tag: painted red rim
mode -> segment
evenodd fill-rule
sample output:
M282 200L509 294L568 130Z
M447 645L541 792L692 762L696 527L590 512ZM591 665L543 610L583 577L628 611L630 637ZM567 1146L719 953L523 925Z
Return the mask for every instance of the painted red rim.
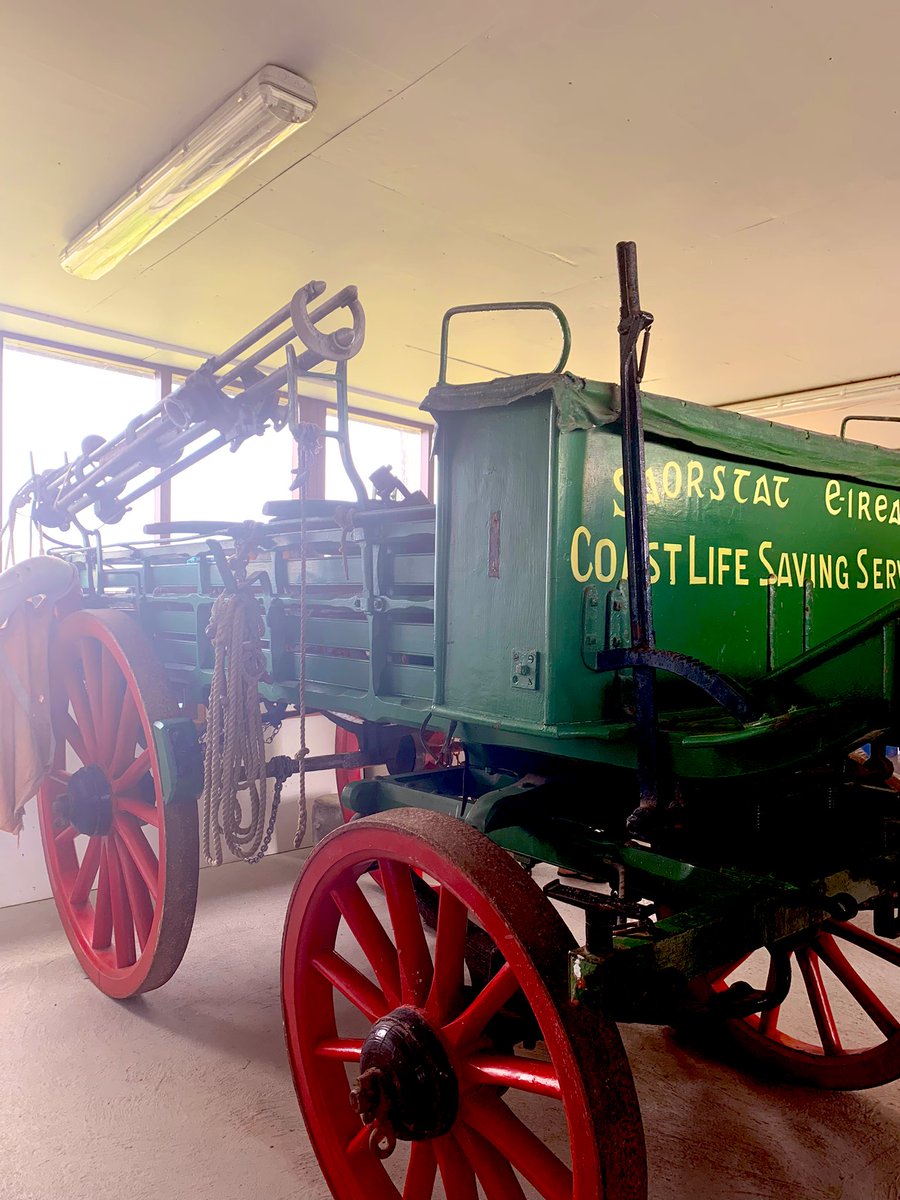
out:
M359 750L359 743L355 734L339 725L335 725L335 753L339 754L355 752ZM362 771L358 768L336 768L335 773L336 786L339 800L342 796L345 786L362 778ZM341 812L345 822L351 820L355 814L352 810L341 804Z
M86 974L103 993L121 999L159 986L170 978L184 954L193 920L199 865L197 810L195 804L163 805L152 729L153 721L179 714L162 669L142 631L125 612L84 610L67 617L57 628L52 660L54 729L57 741L54 768L39 791L38 804L42 840L51 887L63 927ZM66 799L74 775L85 768L99 769L109 786L111 815L100 833L81 833L69 819Z
M858 920L854 922L827 921L791 951L792 985L788 1000L779 1008L728 1023L730 1031L742 1049L782 1074L819 1087L834 1089L864 1089L900 1079L900 973L900 946L875 936ZM747 972L743 960L712 980L713 988L720 991ZM770 967L769 984L775 979Z
M334 1197L347 1200L428 1200L442 1180L446 1195L456 1200L524 1200L527 1188L547 1200L635 1200L646 1196L646 1167L639 1110L628 1063L616 1027L599 1015L567 1003L567 957L575 940L537 886L506 853L460 820L420 810L404 810L352 822L335 831L312 853L295 888L287 913L282 956L282 993L287 1046L298 1097L312 1143ZM450 1132L428 1140L400 1143L396 1155L383 1164L368 1147L369 1132L347 1103L366 1036L380 1016L409 1005L422 1013L448 1053L460 1091L459 1111ZM507 1014L524 1000L537 1022L547 1055L532 1058L511 1046ZM488 982L478 990L466 978L466 948L473 927L499 950ZM436 935L431 938L417 904L414 871L433 879L439 897ZM562 1157L535 1132L555 1127L569 1151ZM527 1125L516 1111L523 1100L551 1110ZM367 877L376 863L384 894Z

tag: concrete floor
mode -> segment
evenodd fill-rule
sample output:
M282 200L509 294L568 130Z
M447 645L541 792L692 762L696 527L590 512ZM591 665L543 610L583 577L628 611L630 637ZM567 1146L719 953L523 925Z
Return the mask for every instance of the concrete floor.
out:
M278 987L278 961L283 914L299 864L298 855L282 853L249 870L241 863L201 872L201 899L194 933L182 967L168 986L125 1005L106 1000L81 976L49 901L0 911L0 1198L19 1200L328 1200L294 1097L283 1048ZM868 1093L828 1094L760 1082L717 1062L663 1030L631 1026L623 1030L643 1108L650 1163L652 1200L900 1200L900 1082Z

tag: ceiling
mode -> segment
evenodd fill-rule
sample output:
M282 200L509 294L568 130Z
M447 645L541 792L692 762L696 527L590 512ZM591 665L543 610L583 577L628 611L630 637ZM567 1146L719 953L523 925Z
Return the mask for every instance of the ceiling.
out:
M419 401L436 376L439 322L447 306L482 301L549 298L566 309L574 330L573 370L604 379L616 375L616 240L639 242L643 303L657 315L646 381L650 390L717 403L896 373L900 288L900 96L896 68L900 10L895 0L776 0L772 3L724 4L719 0L556 1L298 0L160 0L140 7L115 0L31 0L0 15L0 303L217 353L311 278L359 285L368 315L368 342L351 371L356 386L386 396ZM313 121L234 183L98 282L71 279L57 264L62 246L246 78L267 61L294 70L315 83L320 107ZM465 319L452 343L455 379L551 367L558 334L546 314ZM52 336L47 327L0 312L5 328ZM69 332L65 340L135 352L134 345Z

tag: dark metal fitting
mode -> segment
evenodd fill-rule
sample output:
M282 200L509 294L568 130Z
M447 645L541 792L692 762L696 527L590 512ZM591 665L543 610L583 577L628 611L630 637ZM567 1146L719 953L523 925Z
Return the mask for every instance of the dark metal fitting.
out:
M712 994L709 1003L710 1012L724 1019L743 1017L777 1008L784 1002L790 990L792 975L789 953L780 951L771 955L774 976L773 985L770 989L756 989L744 981L738 980L723 992Z
M826 912L835 920L844 922L853 920L859 914L859 905L853 897L846 893L839 893L832 896L823 898L822 905Z

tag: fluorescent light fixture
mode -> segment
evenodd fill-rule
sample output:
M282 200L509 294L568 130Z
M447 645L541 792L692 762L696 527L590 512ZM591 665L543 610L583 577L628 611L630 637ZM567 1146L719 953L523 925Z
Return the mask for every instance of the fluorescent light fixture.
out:
M97 279L166 229L287 138L313 115L317 102L314 87L297 74L268 64L252 77L179 145L68 245L59 258L64 269L79 278Z
M850 408L875 398L888 396L897 397L900 392L900 375L892 375L799 392L726 403L716 407L755 416L821 411L839 407Z

